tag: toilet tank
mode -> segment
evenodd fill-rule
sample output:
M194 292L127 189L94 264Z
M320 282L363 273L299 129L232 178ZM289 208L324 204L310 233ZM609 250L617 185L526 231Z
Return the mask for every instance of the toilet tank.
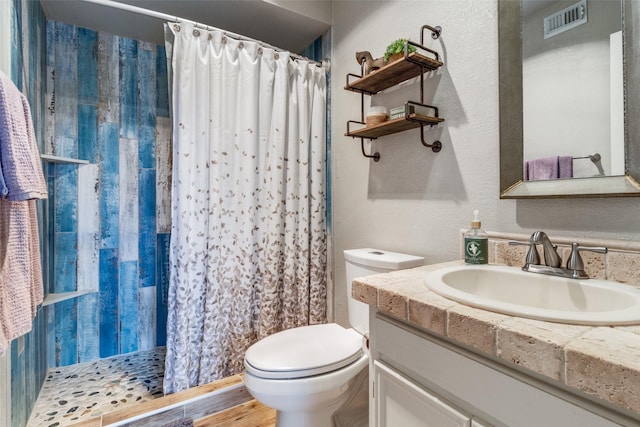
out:
M397 270L412 268L420 266L424 264L424 258L422 257L369 248L357 249L345 250L344 254L346 266L346 273L349 319L351 326L356 330L362 334L369 332L369 306L359 301L356 301L352 296L352 282L354 278L361 277L373 274L389 272Z

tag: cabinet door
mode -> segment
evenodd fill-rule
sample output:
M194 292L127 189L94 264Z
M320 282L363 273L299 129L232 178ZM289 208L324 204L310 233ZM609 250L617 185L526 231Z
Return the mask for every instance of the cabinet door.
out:
M420 426L435 427L471 427L471 419L445 403L440 399L411 382L379 361L374 361L374 389L375 418L374 427L416 427Z

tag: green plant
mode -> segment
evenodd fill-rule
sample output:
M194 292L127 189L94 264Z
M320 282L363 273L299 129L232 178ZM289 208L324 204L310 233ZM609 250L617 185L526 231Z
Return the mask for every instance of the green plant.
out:
M385 61L389 61L389 58L393 55L399 53L403 53L405 44L409 39L397 39L387 46L384 56ZM408 53L416 52L416 48L412 45L408 44Z

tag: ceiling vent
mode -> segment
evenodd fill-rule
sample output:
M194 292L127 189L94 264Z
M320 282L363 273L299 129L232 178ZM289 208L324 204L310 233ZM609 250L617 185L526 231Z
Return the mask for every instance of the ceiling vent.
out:
M575 27L587 22L587 0L581 0L581 1L571 6L561 10L545 18L544 19L544 38L547 39Z

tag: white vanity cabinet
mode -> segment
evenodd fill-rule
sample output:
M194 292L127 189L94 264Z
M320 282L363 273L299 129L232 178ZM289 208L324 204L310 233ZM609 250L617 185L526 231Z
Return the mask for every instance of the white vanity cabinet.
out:
M632 425L638 425L624 416L586 399L471 352L411 326L371 310L371 344L370 387L372 401L370 405L370 425L376 427L463 426L467 427L512 426L523 427L586 426L590 427Z
M375 427L412 426L453 427L471 427L471 418L447 404L437 397L409 380L383 363L375 360L373 369L374 373L375 397Z

